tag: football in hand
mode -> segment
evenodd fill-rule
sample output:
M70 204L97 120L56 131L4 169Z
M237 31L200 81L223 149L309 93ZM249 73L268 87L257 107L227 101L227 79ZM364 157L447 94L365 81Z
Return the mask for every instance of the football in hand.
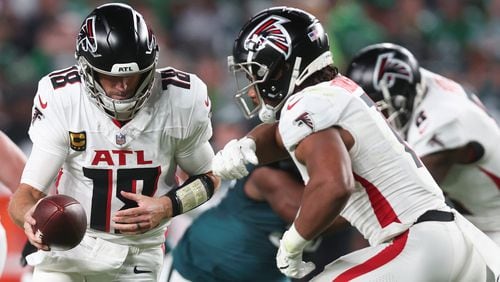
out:
M62 195L54 195L45 197L38 203L32 216L36 221L33 230L37 236L41 237L43 243L49 246L53 250L68 250L78 245L84 237L86 231L87 221L85 210L79 202L70 196Z

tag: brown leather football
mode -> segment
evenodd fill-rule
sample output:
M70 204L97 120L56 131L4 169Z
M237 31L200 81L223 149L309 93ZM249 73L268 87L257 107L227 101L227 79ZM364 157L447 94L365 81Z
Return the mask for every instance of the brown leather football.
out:
M41 200L35 209L33 216L37 223L33 226L34 233L42 238L42 242L47 245L53 250L67 250L73 248L79 244L83 238L86 232L87 220L85 211L81 204L75 199L69 196L63 195L48 196Z

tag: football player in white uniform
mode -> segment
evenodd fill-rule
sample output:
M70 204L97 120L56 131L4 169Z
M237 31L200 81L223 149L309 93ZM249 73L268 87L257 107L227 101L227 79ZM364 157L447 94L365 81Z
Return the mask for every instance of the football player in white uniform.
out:
M500 245L500 152L496 146L500 136L500 130L494 119L486 112L485 108L475 95L467 92L456 82L420 67L415 57L404 47L389 43L380 43L363 48L352 60L346 74L360 85L388 118L393 126L415 151L443 190L455 205L468 219Z
M156 64L159 51L155 37L140 14L128 5L112 3L97 7L84 21L77 39L76 54L78 65L51 73L40 80L34 101L32 121L29 133L33 146L20 185L11 202L9 210L12 217L24 229L31 243L41 250L27 257L27 261L34 266L34 281L156 281L162 265L164 235L170 218L194 208L209 199L221 181L210 172L214 152L208 141L212 134L210 115L210 102L205 85L197 76L171 68L157 69ZM81 202L87 213L88 225L86 235L78 246L68 251L49 250L33 233L31 226L34 222L32 215L36 202L47 194L47 189L56 177L57 193L69 195ZM175 181L175 171L178 166L192 177L177 188Z
M24 166L26 162L26 157L22 151L4 132L0 131L0 159L1 157L0 166L0 195L5 196L10 196L15 190L19 184ZM5 229L0 221L0 276L1 278L7 257L7 241Z
M300 10L286 7L276 7L261 12L247 22L236 39L232 56L228 59L231 69L248 82L236 93L247 116L258 114L264 124L258 126L242 139L231 141L213 159L213 172L225 178L238 178L247 174L245 163L266 163L272 160L291 156L299 169L306 185L300 209L292 226L282 237L277 255L277 267L290 277L303 277L315 267L311 263L302 261L302 252L307 243L321 233L340 214L359 230L370 242L370 246L342 257L328 265L313 281L484 281L489 277L488 266L497 278L500 272L499 248L494 242L457 212L445 204L443 193L411 148L391 129L372 101L355 82L339 74L333 63L327 36L322 26L314 16ZM249 97L253 103L247 103Z

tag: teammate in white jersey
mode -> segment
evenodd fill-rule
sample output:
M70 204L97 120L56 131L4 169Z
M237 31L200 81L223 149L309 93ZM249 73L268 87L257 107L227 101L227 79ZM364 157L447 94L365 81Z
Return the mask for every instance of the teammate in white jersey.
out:
M219 184L219 179L210 172L214 152L208 141L212 133L210 117L210 102L205 85L197 76L171 68L157 69L156 65L159 51L155 37L140 14L128 5L112 3L97 7L84 21L77 39L76 54L78 65L51 73L40 80L34 101L32 121L29 133L33 146L20 185L11 202L9 210L12 217L24 229L31 243L41 250L27 257L28 263L34 266L34 281L156 281L162 265L164 235L170 218L191 209L208 200ZM56 177L57 193L71 196L80 201L87 213L88 225L86 236L78 246L68 251L49 250L33 233L31 226L34 222L32 214L38 200L46 196L48 187ZM192 177L178 188L175 182L175 172L178 166Z
M26 157L22 151L4 132L0 131L0 195L5 196L5 195L9 196L13 193L19 184L24 166L26 162ZM0 276L1 278L7 257L7 240L5 230L0 221Z
M500 130L494 119L486 112L485 108L475 95L467 92L456 82L420 67L415 57L404 47L389 43L382 43L369 46L360 51L351 61L346 75L361 85L366 92L384 113L421 159L446 194L460 211L474 224L500 245L500 152L497 147L500 136Z
M333 63L327 36L322 26L314 16L300 10L286 7L275 7L257 14L242 28L235 42L233 54L228 61L235 74L241 73L248 82L236 93L247 116L258 114L264 124L256 127L244 138L229 142L213 159L213 172L225 178L238 178L247 174L245 163L266 163L272 160L291 156L299 169L306 185L300 209L292 226L282 237L277 256L277 267L290 277L303 277L315 267L311 263L302 261L303 247L324 230L339 215L343 216L369 240L370 246L342 257L328 265L313 281L486 281L500 274L499 248L494 242L457 212L446 205L442 192L430 174L412 150L389 126L372 101L355 82L339 74ZM254 103L250 104L243 97L249 97Z

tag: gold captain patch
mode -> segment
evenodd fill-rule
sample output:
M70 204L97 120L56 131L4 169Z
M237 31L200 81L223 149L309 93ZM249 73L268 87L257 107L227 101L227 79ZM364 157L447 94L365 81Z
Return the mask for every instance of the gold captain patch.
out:
M69 132L70 142L70 148L76 151L84 151L86 148L86 135L85 131L81 132Z

